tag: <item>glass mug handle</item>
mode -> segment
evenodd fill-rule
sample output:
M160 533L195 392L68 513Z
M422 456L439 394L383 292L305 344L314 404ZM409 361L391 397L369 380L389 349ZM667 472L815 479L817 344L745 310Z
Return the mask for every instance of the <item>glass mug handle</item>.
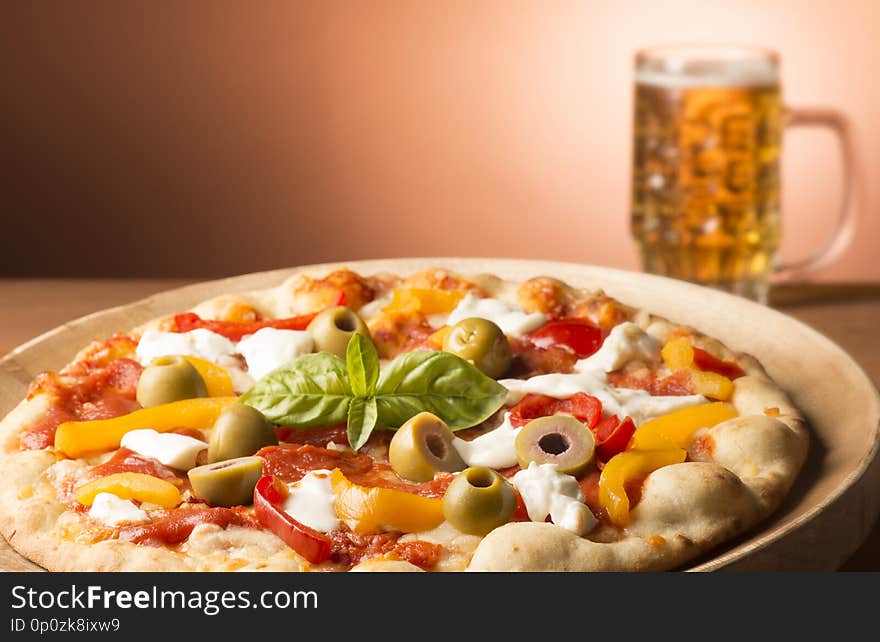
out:
M843 167L841 200L836 227L829 240L813 254L807 258L788 263L780 263L773 271L785 278L801 273L818 269L831 263L845 251L851 242L855 231L858 209L855 204L856 176L856 166L849 122L843 114L832 109L820 108L786 108L786 127L824 127L832 130L837 136Z

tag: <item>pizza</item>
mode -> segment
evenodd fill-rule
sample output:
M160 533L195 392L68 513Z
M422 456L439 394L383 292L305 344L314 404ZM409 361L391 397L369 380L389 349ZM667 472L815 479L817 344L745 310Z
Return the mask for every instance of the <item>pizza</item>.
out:
M735 351L683 321L672 321L598 291L581 289L547 275L516 281L489 274L463 274L439 268L405 274L360 274L347 269L293 275L262 290L228 294L95 340L55 371L42 372L31 381L27 395L0 424L0 531L19 553L52 571L653 571L679 569L761 523L785 500L805 460L809 439L804 417L754 356Z

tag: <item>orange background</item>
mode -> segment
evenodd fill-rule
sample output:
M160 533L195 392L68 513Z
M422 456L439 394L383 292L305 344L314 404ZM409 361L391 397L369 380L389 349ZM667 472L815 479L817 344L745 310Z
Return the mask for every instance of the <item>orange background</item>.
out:
M880 188L872 181L880 175L880 85L874 78L880 59L880 2L738 1L717 6L703 1L610 2L70 2L30 2L5 5L2 120L8 184L2 191L1 275L216 276L319 261L418 255L507 256L580 261L631 269L639 266L628 228L633 51L642 46L678 42L734 42L772 46L782 53L784 92L789 103L838 107L851 117L863 164L865 206L856 238L845 257L815 276L823 280L880 280ZM837 151L830 132L796 130L785 139L783 257L794 260L817 248L833 226L841 182Z

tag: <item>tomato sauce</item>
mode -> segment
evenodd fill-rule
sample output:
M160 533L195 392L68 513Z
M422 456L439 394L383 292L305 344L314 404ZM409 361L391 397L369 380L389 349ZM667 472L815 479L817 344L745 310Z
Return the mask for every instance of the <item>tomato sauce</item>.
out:
M614 387L644 390L655 396L679 396L696 394L690 375L688 371L679 371L665 377L660 377L653 371L646 369L641 369L636 371L629 372L619 371L607 373L606 377L609 384Z
M131 412L140 407L135 398L138 379L143 369L137 362L127 358L117 358L104 365L97 361L85 361L74 365L69 374L63 377L53 372L42 373L36 377L29 388L28 399L40 394L47 394L51 399L49 409L40 420L23 433L20 444L23 449L41 449L53 445L57 425L66 421L89 420L111 418Z
M327 534L331 540L331 562L351 567L366 559L386 555L393 559L405 560L424 569L432 568L438 562L442 550L441 546L422 541L402 542L398 541L402 534L398 532L387 532L364 534L359 534L346 530L340 530Z
M181 508L152 512L152 523L124 526L119 529L118 535L119 539L141 544L160 546L178 544L186 540L198 524L214 524L222 528L232 525L259 528L259 523L249 513L247 507L186 509Z
M95 479L118 473L129 472L145 474L166 480L179 486L184 483L185 477L180 475L172 469L151 458L144 457L126 448L122 447L106 462L91 469L89 476Z

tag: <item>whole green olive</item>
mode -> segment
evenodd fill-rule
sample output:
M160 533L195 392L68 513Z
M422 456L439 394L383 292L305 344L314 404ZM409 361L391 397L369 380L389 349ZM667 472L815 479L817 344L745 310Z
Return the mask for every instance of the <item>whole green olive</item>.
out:
M252 407L242 403L232 403L222 411L214 424L209 441L208 462L212 463L252 455L263 447L278 444L278 439L273 427L259 411Z
M423 412L416 415L403 424L395 433L389 445L389 460L394 471L402 478L417 482L425 482L433 479L436 472L445 471L450 472L462 470L466 465L453 445L453 434L443 420L428 412Z
M445 518L458 530L465 533L477 535L484 535L509 521L516 507L516 497L512 485L497 472L487 467L478 466L469 468L458 474L447 489L443 499L443 509Z
M262 475L264 461L261 457L249 456L201 466L188 470L188 477L195 496L208 502L213 506L251 505L255 487Z
M138 382L136 393L136 400L145 408L181 400L207 396L207 389L204 380L194 366L182 356L176 355L156 357L143 371Z
M521 428L515 439L515 447L519 463L522 468L527 468L529 463L533 461L539 464L552 463L557 465L558 472L575 475L580 472L592 461L595 447L595 439L592 431L574 417L567 415L554 415L534 419Z
M447 334L444 340L443 349L471 362L486 375L496 379L502 376L509 368L512 360L512 353L509 342L501 329L494 322L480 318L468 318L457 322Z
M370 338L369 331L364 321L352 310L344 306L340 306L325 310L317 315L310 323L307 328L311 335L317 351L324 351L345 358L349 340L356 332Z

